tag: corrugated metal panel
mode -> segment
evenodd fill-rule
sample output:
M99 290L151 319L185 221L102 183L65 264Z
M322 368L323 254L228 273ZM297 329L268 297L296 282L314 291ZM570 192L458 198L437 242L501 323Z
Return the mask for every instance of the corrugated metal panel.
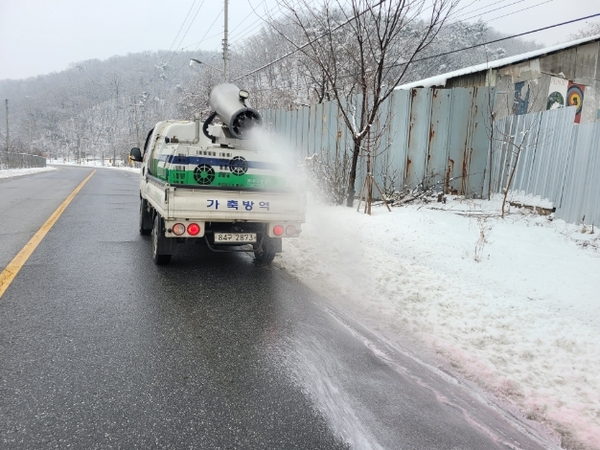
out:
M310 115L310 109L306 107L302 107L298 112L297 125L297 136L296 145L302 155L307 156L311 155L307 140L308 131L307 131L310 124L309 113Z
M417 187L424 179L429 187L444 184L447 192L479 197L487 195L488 184L492 192L504 192L519 152L518 163L512 182L511 190L539 196L551 200L557 207L556 217L572 222L600 223L600 152L598 145L600 138L600 123L573 125L574 107L517 116L509 116L495 122L491 137L489 88L456 88L446 90L415 89L410 91L396 90L384 105L373 132L378 138L370 142L376 180L381 187L389 187L392 179L396 190ZM317 153L332 163L352 154L353 140L335 102L286 112L271 110L262 113L275 130L290 140L302 157ZM358 165L356 189L358 194L366 175L365 160L361 157ZM357 106L360 97L350 100Z
M314 105L313 115L314 113L313 126L313 133L315 153L321 155L325 152L329 152L330 149L327 146L323 141L323 103ZM327 125L325 125L325 129L327 129Z
M448 185L447 177L452 177L457 193L480 196L483 181L475 175L469 183L471 165L487 158L487 153L474 155L474 146L483 147L477 143L480 139L481 119L475 112L481 111L483 99L488 100L478 90L471 88L447 90L416 89L412 91L396 90L382 106L369 141L363 141L364 148L357 165L357 180L362 180L366 175L366 160L364 152L368 146L372 156L372 171L378 184L385 189L412 189L424 182L427 187L443 187ZM343 159L344 153L349 159L353 149L352 137L335 102L331 102L289 112L277 111L264 111L265 118L271 121L274 129L291 141L300 155L305 156L317 153L325 160ZM355 105L353 120L355 124L360 122L356 112L360 104L361 96L354 96L349 101Z
M472 104L470 112L471 124L469 128L470 133L467 142L467 146L465 150L466 172L463 176L463 194L472 197L481 198L489 196L484 188L484 183L488 162L488 157L490 138L491 119L493 108L493 97L494 89L486 88L475 88Z
M373 127L375 131L371 136L370 150L372 153L372 159L373 167L372 172L378 185L382 189L388 189L390 184L390 180L388 176L389 161L390 157L389 146L389 118L390 114L389 107L389 97L381 105Z
M537 164L540 169L532 173L532 178L529 190L545 197L553 200L557 206L560 204L566 172L569 162L574 129L573 125L576 107L571 107L542 113L542 121L540 127L540 141L542 152L540 152Z
M283 111L278 111L278 122L282 122L279 128L282 130L281 132L283 136L285 136L288 142L290 142L291 148L295 149L294 140L295 142L294 130L295 116L297 115L297 111L294 111L294 114L282 114Z
M554 202L560 201L560 193L567 164L570 145L570 138L574 114L573 108L563 108L563 109L518 116L508 116L496 122L494 134L494 155L492 171L494 175L494 192L502 192L507 185L514 162L518 151L519 161L511 187L512 190L527 193L535 193Z
M341 102L345 111L350 111L351 121L355 129L357 129L361 121L360 112L362 97L361 95L355 95ZM364 180L366 176L366 161L362 152L360 153L357 163L356 180L355 189L357 194L359 194ZM346 151L351 159L354 147L354 142L352 132L346 128L345 138ZM362 141L362 145L366 145L366 141Z
M450 78L446 81L446 88L464 87L481 86L486 86L486 76L487 72L484 70L482 71L468 74L456 77Z
M600 223L600 152L598 144L600 140L600 122L579 125L573 123L576 108L571 107L518 116L509 116L497 122L495 128L492 174L493 190L501 193L508 185L512 168L519 150L518 163L511 186L511 191L538 196L551 201L556 207L556 217L571 223Z
M448 154L451 118L452 96L452 90L448 89L434 89L433 93L431 109L431 117L428 141L427 167L426 174L426 187L442 191L444 188L448 163Z
M465 194L463 177L467 175L465 154L470 131L472 98L474 93L474 88L454 88L452 91L452 101L451 110L452 124L450 128L448 152L448 161L445 192L462 195Z
M331 155L335 156L335 151L336 145L335 145L337 130L337 104L333 102L328 102L324 104L323 115L323 135L322 150L323 152L327 151Z
M393 179L397 190L400 191L406 187L404 174L406 173L407 148L409 124L409 118L411 91L405 90L395 90L391 95L389 107L390 113L389 148L391 169L387 172Z
M406 158L405 175L404 184L410 189L417 187L424 181L426 171L427 153L429 138L429 128L431 112L432 90L428 89L411 89L411 103L408 142L408 153Z
M569 163L570 167L565 180L565 189L561 204L557 211L557 217L561 218L570 223L600 224L600 150L599 146L600 138L600 122L586 124L574 125L577 129L572 150L572 157Z

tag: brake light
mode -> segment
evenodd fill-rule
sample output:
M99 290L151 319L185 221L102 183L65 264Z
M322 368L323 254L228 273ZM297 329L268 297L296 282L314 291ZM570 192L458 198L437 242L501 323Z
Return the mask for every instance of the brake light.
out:
M176 223L172 228L172 232L177 236L180 236L184 234L186 229L184 225L180 223Z
M189 235L194 236L198 235L200 232L200 227L199 225L195 223L191 223L190 225L189 223L187 230Z
M284 233L284 227L281 225L275 225L277 226L273 227L273 234L276 236L282 236Z

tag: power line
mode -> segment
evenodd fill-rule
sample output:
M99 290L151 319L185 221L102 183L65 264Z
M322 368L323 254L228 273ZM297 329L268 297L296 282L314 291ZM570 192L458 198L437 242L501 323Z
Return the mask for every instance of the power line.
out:
M268 21L257 12L257 8L266 3L266 0L263 0L257 7L253 6L250 0L246 0L248 4L257 18L254 22L235 36L233 44L235 44L246 37L250 33L260 28L260 23L262 22L268 25ZM311 9L317 0L305 0L304 3L306 5Z
M500 2L495 5L489 5L458 15L453 18L457 19L466 15L474 13L479 10L484 9L490 8L490 6L495 6L495 8L487 10L477 14L474 14L468 17L460 20L465 21L472 19L476 17L480 17L491 13L498 10L507 8L516 4L525 2L527 0L516 0L518 1L501 6L497 6L498 5L504 2Z
M212 38L220 35L220 33L214 34L207 37L207 34L211 31L218 19L220 19L225 9L221 9L211 24L206 30L206 31L200 40L181 48L181 50L185 50L190 48L191 47L195 46L194 51L196 51L201 43L208 39L212 39Z
M243 76L238 77L231 81L236 81L246 77L263 70L280 61L296 53L306 47L319 40L323 37L327 35L336 31L352 21L357 19L364 14L368 12L373 8L380 5L387 0L381 0L381 1L367 9L353 16L344 22L309 41L284 55L269 63L258 68Z
M170 47L169 46L169 51L171 51L177 40L177 39L189 17L191 12L196 4L197 0L194 0L187 14L172 43Z
M248 4L251 8L254 13L257 17L257 19L247 27L243 29L238 32L238 37L234 37L235 41L240 39L239 35L245 35L249 29L256 30L255 24L261 21L263 19L256 13L256 9L266 4L266 0L262 0L256 8L250 3L250 0L248 0ZM231 30L230 29L232 37L235 31L247 20L252 16L248 15Z
M182 43L194 22L203 5L205 0L202 0L196 11L185 32L181 38L179 42L178 47ZM170 48L172 48L183 28L188 19L191 12L196 4L197 0L194 0L191 7L186 16ZM169 65L177 52L177 50L173 50L173 51L165 62L166 62L166 65ZM158 66L149 82L152 83L157 75L159 71ZM178 73L181 69L176 72Z
M189 24L188 27L185 32L180 41L179 46L182 43L194 22L204 3L204 0L203 0L197 10L192 20Z
M467 47L430 56L423 57L412 61L413 62L417 62L460 52L495 43L511 39L520 37L542 31L588 19L600 16L600 12L595 14L552 25L505 37ZM400 66L407 63L399 63L387 67L390 68Z
M522 8L522 9L505 14L501 16L500 16L487 20L487 22L489 22L505 17L521 12L527 10L537 7L550 2L555 1L553 0L545 0L547 1L530 6L526 8Z
M488 45L503 41L520 37L546 30L592 18L600 16L600 12L595 14L579 18L540 28L520 33L471 46L434 55L428 56L413 60L412 63L448 55ZM286 58L291 56L314 42L322 38L325 34L324 34L306 43L294 50L248 73L233 80L236 81L254 74L265 69L278 62ZM385 68L388 69L406 64L407 63L397 63ZM336 31L343 25L344 25L350 21L348 21L331 31ZM348 20L353 20L353 18Z
M455 14L450 14L451 19L457 19L466 15L471 14L477 11L484 10L494 6L497 6L510 0L500 0L496 2L492 5L486 5L469 11L465 11L478 0L473 0L470 4L456 10ZM527 0L517 0L517 1L505 6L509 6L513 4L522 2ZM487 13L483 12L482 15Z

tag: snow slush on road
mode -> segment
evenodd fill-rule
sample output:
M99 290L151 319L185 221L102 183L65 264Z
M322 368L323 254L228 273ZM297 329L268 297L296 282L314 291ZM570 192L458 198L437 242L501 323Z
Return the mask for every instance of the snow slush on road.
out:
M259 262L269 264L282 249L282 238L298 238L305 218L306 197L280 162L273 158L274 149L267 148L254 137L262 127L262 118L259 112L247 104L249 93L230 83L222 83L213 88L209 100L212 111L201 127L199 113L190 121L173 120L158 122L148 134L143 150L136 147L131 149L130 156L135 161L142 162L140 185L140 213L139 230L142 235L152 235L152 257L157 265L170 263L175 243L184 243L203 238L212 251L252 251ZM222 123L212 123L218 118Z

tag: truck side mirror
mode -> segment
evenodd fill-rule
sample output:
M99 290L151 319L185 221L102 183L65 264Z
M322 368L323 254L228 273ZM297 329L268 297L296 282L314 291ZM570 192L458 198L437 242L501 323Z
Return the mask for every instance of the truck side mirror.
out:
M140 148L136 147L135 147L130 150L130 156L132 160L138 162L142 162L143 160Z

